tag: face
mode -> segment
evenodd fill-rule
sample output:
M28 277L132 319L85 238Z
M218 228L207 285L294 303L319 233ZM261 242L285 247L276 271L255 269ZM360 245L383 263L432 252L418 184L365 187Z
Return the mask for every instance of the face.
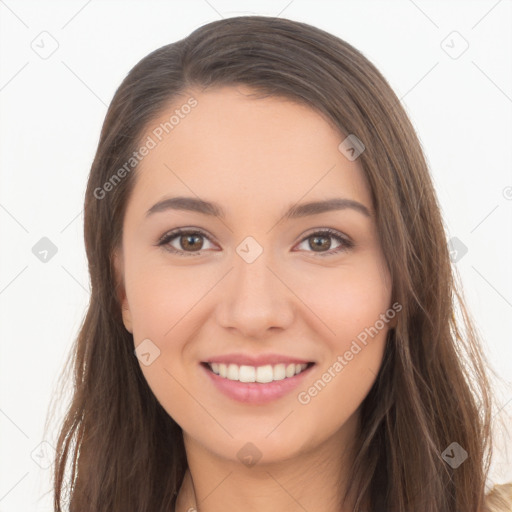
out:
M132 332L141 370L157 399L172 418L182 427L185 440L212 456L239 463L247 452L269 463L294 458L336 439L336 446L354 436L359 406L375 381L383 356L387 331L392 327L390 278L380 246L369 189L358 159L351 161L337 148L345 138L320 113L282 98L249 99L250 88L235 86L190 92L197 102L159 142L153 131L188 100L186 94L149 126L143 140L150 136L158 142L139 163L137 182L128 203L123 226L122 246L115 254L115 263L120 283L125 328ZM241 379L268 378L267 361L282 362L270 365L271 378L282 378L274 382L238 382L213 374L204 363L217 360L217 372L232 354L239 356L231 371ZM219 211L184 208L187 202L160 203L176 196L214 203ZM342 198L353 202L337 209L299 208L302 204ZM295 360L311 363L304 373L282 379ZM282 359L258 359L257 366L243 363L271 355ZM284 215L293 206L292 215Z

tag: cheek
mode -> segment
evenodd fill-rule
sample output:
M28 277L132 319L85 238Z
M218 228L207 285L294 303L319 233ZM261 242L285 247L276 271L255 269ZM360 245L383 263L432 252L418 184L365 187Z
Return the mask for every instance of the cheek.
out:
M156 397L171 416L179 421L184 407L189 406L191 398L181 384L188 381L191 372L197 371L197 355L193 353L194 347L194 336L201 328L211 310L205 310L212 305L208 300L208 292L219 279L206 267L201 269L193 266L170 269L168 264L140 264L136 266L134 259L132 269L127 265L126 278L126 291L132 317L134 344L134 349L147 345L151 354L151 363L146 365L139 355L139 364L146 380Z
M311 275L311 279L303 280L296 290L298 295L305 298L306 305L316 317L317 327L322 324L321 330L334 348L341 350L345 348L347 341L374 325L379 319L381 314L385 314L390 307L391 291L389 275L380 261L369 256L356 259L354 263L341 265L337 268L323 269ZM296 281L298 286L301 281Z
M383 356L385 345L385 335L379 335L366 346L360 345L356 354L349 351L352 355L349 361L345 353L338 354L320 368L301 388L297 393L294 419L298 425L310 424L312 438L329 437L349 422L350 418L354 418L363 401L374 384Z
M175 331L180 329L182 320L187 321L189 317L193 317L193 308L215 283L210 272L191 267L170 269L168 265L157 264L153 265L145 264L133 268L126 280L127 294L133 321L135 341L145 338L153 338L161 342L165 339L175 336Z
M193 358L190 350L196 329L205 319L196 317L201 308L201 300L212 286L216 282L210 272L181 268L171 270L168 265L157 265L135 266L129 275L127 271L126 290L132 315L134 343L135 348L150 340L151 364L145 365L139 356L140 367L145 379L156 398L171 417L181 425L186 425L190 418L190 410L194 403L189 387Z
M297 397L297 402L306 407L310 414L343 416L356 410L370 389L377 375L383 358L390 320L396 315L391 308L391 291L389 275L380 262L374 259L366 259L361 258L356 265L340 267L322 275L318 273L315 277L315 282L306 283L302 292L308 298L307 305L316 316L315 325L310 327L318 333L324 333L317 338L328 350L321 351L323 356L313 378L301 388L303 395ZM327 413L332 402L340 405L340 409L334 409Z
M370 266L363 269L350 268L340 272L339 279L328 278L318 280L316 287L311 288L308 297L308 305L322 320L324 336L318 339L329 350L323 350L322 359L315 371L297 392L296 398L298 423L310 421L315 424L314 429L323 435L332 434L356 412L372 387L382 363L389 326L382 319L389 307L390 292L386 275L379 272L376 266Z

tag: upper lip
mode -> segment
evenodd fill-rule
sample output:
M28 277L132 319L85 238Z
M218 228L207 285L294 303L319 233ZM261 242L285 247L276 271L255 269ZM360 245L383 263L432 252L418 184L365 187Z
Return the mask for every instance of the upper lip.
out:
M232 353L209 358L204 362L211 363L221 363L251 366L277 365L278 364L305 364L313 362L308 360L303 359L292 356L281 355L277 354L263 354L255 356L251 355Z

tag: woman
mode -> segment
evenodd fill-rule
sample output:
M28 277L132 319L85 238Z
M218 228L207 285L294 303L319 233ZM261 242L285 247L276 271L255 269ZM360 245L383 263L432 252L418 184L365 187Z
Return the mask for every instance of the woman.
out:
M92 289L91 301L74 352L75 392L59 437L55 473L55 509L60 511L66 464L72 463L69 511L125 511L309 510L421 512L508 510L483 495L491 454L492 401L485 358L454 277L437 199L419 141L396 95L376 68L351 45L310 25L284 19L250 16L225 19L203 26L184 39L154 51L135 65L116 92L107 114L88 182L85 203L85 238ZM462 310L462 322L455 318L456 307Z

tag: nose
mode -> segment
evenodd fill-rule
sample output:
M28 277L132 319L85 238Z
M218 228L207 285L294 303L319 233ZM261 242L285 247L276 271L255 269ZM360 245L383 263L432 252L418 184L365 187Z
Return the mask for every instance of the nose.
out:
M226 329L237 332L239 337L250 338L264 338L271 331L286 329L293 323L295 309L294 302L297 298L293 291L293 284L287 283L285 278L269 255L270 251L263 251L254 261L250 262L237 254L233 259L233 267L226 278L223 286L220 291L220 301L217 306L216 312L219 325Z

